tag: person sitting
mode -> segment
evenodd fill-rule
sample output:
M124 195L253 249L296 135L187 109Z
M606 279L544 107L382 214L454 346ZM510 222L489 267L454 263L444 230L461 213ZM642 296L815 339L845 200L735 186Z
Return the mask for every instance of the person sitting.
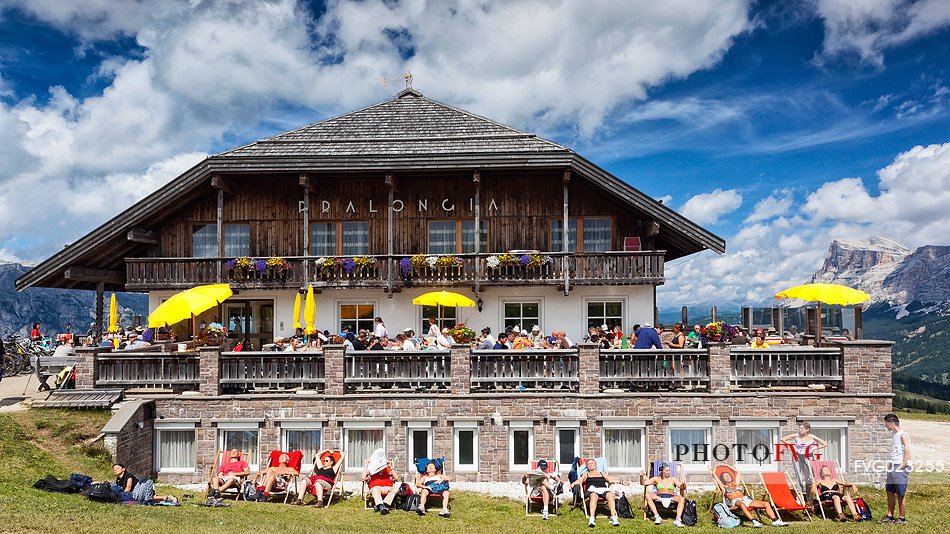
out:
M150 344L146 342L139 339L137 333L132 333L128 335L128 340L125 346L125 349L130 350L138 349L150 346Z
M288 348L284 341L283 337L275 337L274 341L270 348L271 351L276 352L283 352Z
M313 470L309 479L305 479L305 486L298 493L298 503L302 503L302 497L308 486L317 499L313 507L320 508L324 507L324 492L331 490L336 479L337 472L333 456L328 449L318 452L317 456L321 465Z
M673 330L673 337L665 344L672 349L681 349L686 348L686 337L683 331L683 325L680 323L675 323L672 328Z
M699 324L695 324L693 329L686 337L686 344L687 348L695 349L700 348L701 344L702 328Z
M759 500L754 500L745 494L744 487L736 483L729 472L721 473L719 481L722 487L727 506L734 507L740 511L746 518L752 522L752 526L757 528L761 526L760 522L754 518L751 511L759 509L764 510L771 521L773 526L788 526L777 515L772 506L767 502Z
M250 474L249 466L247 462L241 459L240 452L236 449L231 449L228 454L229 461L221 463L217 473L212 479L212 497L219 499L221 498L221 492L233 487L235 488L239 487L242 478Z
M449 327L448 329L447 327L442 329L441 334L438 336L436 341L439 349L450 349L455 342L450 333Z
M123 464L115 463L113 466L113 473L116 477L115 481L111 486L113 493L117 495L120 501L129 501L133 500L132 491L139 480L129 472Z
M609 485L620 482L612 479L607 473L598 471L597 461L591 458L586 461L586 472L581 475L571 485L571 489L575 486L586 488L584 496L589 502L589 526L593 528L596 524L596 511L599 500L604 499L608 506L610 514L609 519L610 525L619 526L619 521L617 515L615 495L609 489Z
M686 490L686 484L671 475L671 466L665 462L659 465L659 475L645 480L645 471L640 470L640 483L645 486L655 486L655 490L647 495L647 504L655 517L654 523L658 525L662 523L662 519L657 510L656 502L660 502L665 508L669 508L671 503L676 503L676 517L673 523L675 527L680 528L685 526L681 520L685 504L683 494ZM680 493L676 493L677 488Z
M299 471L289 466L290 458L288 454L284 453L278 457L278 465L270 467L256 473L253 478L256 482L262 474L263 478L262 488L258 490L256 501L261 502L265 501L270 497L270 492L276 488L280 491L286 490L289 476L295 475L299 475Z
M494 350L508 350L507 342L508 338L508 333L502 332L498 334L498 339L495 343L493 347Z
M662 349L663 347L656 329L653 328L650 323L645 323L640 329L635 332L636 336L636 340L634 345L634 349Z
M529 485L529 497L534 497L541 496L543 504L542 513L542 519L547 520L549 517L549 505L552 499L556 498L557 489L561 482L559 475L556 473L548 473L548 462L542 459L537 462L537 469L524 474L522 478L522 484Z
M530 333L528 336L529 341L531 341L534 347L540 348L544 343L545 337L539 326L540 325L533 325Z
M750 339L747 330L743 329L740 329L738 334L732 339L732 345L740 346L745 345L750 345Z
M829 466L825 465L820 468L820 479L814 482L814 494L817 495L821 502L832 501L837 514L837 519L842 522L846 520L842 507L842 500L846 503L853 517L857 521L861 521L861 517L858 513L855 505L851 496L842 492L849 487L854 494L858 494L858 488L856 485L839 480L833 477Z
M409 351L418 350L418 346L414 331L410 328L406 328L403 333L404 333L404 339L402 343L402 350L407 350Z
M443 507L439 515L441 517L450 517L450 512L448 508L450 495L450 488L449 483L451 478L441 473L436 471L436 464L430 460L426 465L425 473L419 474L416 479L415 486L420 489L420 501L419 506L416 511L420 515L426 515L425 503L429 495L441 495Z
M512 345L512 349L517 350L523 350L531 348L534 348L534 344L530 340L526 332L522 330L518 335Z
M764 329L760 328L756 330L751 342L751 348L756 349L765 349L769 347L769 344L765 340L765 334Z
M375 503L374 510L383 515L388 514L401 484L391 461L387 461L382 448L375 450L369 459L364 462L364 468L361 478L367 485Z

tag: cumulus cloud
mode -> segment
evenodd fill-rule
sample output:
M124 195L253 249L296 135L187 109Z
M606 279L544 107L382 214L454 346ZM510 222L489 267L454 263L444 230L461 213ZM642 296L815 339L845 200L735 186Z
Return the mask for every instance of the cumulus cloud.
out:
M709 224L717 222L723 216L733 212L741 206L744 196L735 189L723 190L718 188L711 192L695 195L685 202L683 206L679 209L680 213L698 224Z
M883 65L883 54L886 49L906 43L946 27L950 24L950 4L944 0L816 0L815 5L817 14L824 22L825 33L823 52L826 56L845 54L854 54L862 61L880 66Z
M788 189L783 189L773 193L756 203L752 213L745 219L745 223L760 221L787 214L793 202L792 190Z

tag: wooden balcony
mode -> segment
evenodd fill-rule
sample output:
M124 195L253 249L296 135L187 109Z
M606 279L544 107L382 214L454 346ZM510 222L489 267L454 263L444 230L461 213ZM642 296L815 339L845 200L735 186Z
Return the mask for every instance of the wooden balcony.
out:
M448 266L417 266L404 273L400 264L406 255L374 256L375 262L361 268L346 262L356 257L336 257L339 261L330 265L317 263L322 258L310 257L285 257L290 268L279 272L228 269L227 263L234 258L126 258L126 290L182 289L209 283L230 283L234 288L261 289L296 289L309 284L317 288L346 288L350 287L377 288L391 291L413 286L474 287L527 285L554 285L559 287L581 285L656 285L664 282L664 251L643 251L639 252L559 253L545 253L538 255L545 259L541 265L526 265L514 264L490 266L489 258L492 254L470 254L454 255L457 264Z
M578 392L578 351L570 349L565 350L484 350L471 352L471 392L490 392L511 390L518 391L543 391L573 393Z
M244 351L240 352L221 352L219 365L221 390L225 393L262 393L295 390L312 390L318 392L323 391L325 383L324 353L320 352L273 352Z
M115 387L124 388L167 389L178 391L197 391L199 383L199 364L198 355L193 353L157 352L150 351L119 351L105 353L97 356L97 375L95 386L105 388Z
M709 350L683 349L666 349L660 350L632 349L630 350L600 350L600 383L602 391L633 392L664 391L703 392L708 391L709 383Z
M770 347L766 349L734 348L730 349L730 385L733 389L798 390L841 390L843 386L843 350L839 347L820 348L810 347Z
M344 355L344 391L348 393L402 392L447 392L451 384L451 359L449 351L373 351L351 351Z

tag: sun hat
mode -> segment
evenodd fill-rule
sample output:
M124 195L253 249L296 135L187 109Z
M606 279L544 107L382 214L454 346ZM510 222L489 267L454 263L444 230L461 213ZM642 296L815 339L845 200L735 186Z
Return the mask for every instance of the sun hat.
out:
M533 325L532 330L534 332L540 331L540 327L537 325Z

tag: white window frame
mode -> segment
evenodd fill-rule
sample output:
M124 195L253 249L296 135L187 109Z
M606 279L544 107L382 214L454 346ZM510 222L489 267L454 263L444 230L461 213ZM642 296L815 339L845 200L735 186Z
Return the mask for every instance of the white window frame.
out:
M528 296L526 297L515 298L509 297L500 299L498 312L499 316L498 324L504 326L506 319L505 306L508 304L524 304L526 303L537 304L538 308L538 325L542 333L544 332L544 301L543 297L535 296ZM524 320L522 316L519 326L522 330L526 330L529 332L533 325L531 324L524 324Z
M455 309L455 317L444 317L444 313L435 315L433 316L437 319L437 323L442 322L438 325L442 328L446 321L454 321L456 325L462 323L460 310L458 306L446 306L436 305L437 309L446 310ZM416 323L422 330L418 331L417 335L422 338L428 335L429 329L429 325L428 320L430 316L424 314L423 309L427 306L418 306L416 313L417 313L417 318Z
M477 421L455 421L453 424L453 462L455 471L461 473L477 473L479 468L479 429ZM459 461L459 431L473 431L473 442L474 464L461 464Z
M280 442L281 450L288 451L287 431L311 431L320 430L320 442L317 447L317 451L322 450L325 439L325 432L322 422L282 421L280 423ZM309 472L314 466L310 462L313 458L304 457L301 466L301 472Z
M620 324L622 331L627 323L628 309L629 311L628 301L627 297L621 296L588 296L583 299L583 312L584 330L585 336L588 328L586 325L589 323L588 308L588 304L592 302L596 303L617 302L621 302L621 309ZM599 326L604 323L601 323L596 326Z
M773 431L773 440L770 451L769 462L760 464L756 463L739 463L736 458L731 463L743 471L760 472L777 470L778 466L775 457L775 445L781 438L781 422L777 420L742 420L734 422L733 443L738 443L738 430L743 429L768 429ZM751 449L747 449L744 454L751 455L752 453Z
M218 449L225 449L224 436L224 431L252 431L257 433L257 448L258 452L256 460L257 463L252 463L248 461L249 468L252 472L260 470L261 466L261 460L266 458L263 454L261 447L261 430L260 425L256 423L234 422L220 422L216 424L217 428L217 437ZM245 453L245 451L240 452Z
M634 466L620 467L608 465L611 472L620 473L638 473L641 469L645 469L646 461L646 456L648 448L646 425L644 421L609 420L601 422L601 429L600 433L601 443L601 456L606 457L606 430L638 430L641 434L641 448L639 461L640 465Z
M195 463L197 464L197 424L194 422L164 422L159 420L154 422L153 426L154 432L153 449L154 453L153 458L154 469L157 474L183 474L194 473L198 470L196 465L190 468L162 468L160 465L161 453L160 449L161 445L160 434L164 431L176 431L189 430L195 433L195 446L196 454Z
M387 449L386 440L385 422L381 421L344 421L342 428L342 440L343 451L349 460L349 452L348 431L353 430L383 430L382 447L385 453ZM362 469L362 461L365 459L359 459L359 464L354 467L348 467L344 460L343 473L349 469L354 470Z
M432 423L428 421L408 421L406 430L407 436L407 465L412 466L415 461L413 450L415 444L413 434L414 432L425 431L427 435L426 440L426 458L432 458L433 452L433 434Z
M681 461L684 469L688 473L703 473L708 472L712 461L712 449L714 444L711 443L713 421L683 421L671 420L667 422L666 442L667 440L667 456L671 461L675 461L672 439L672 430L704 430L705 434L705 441L709 446L707 453L707 461L700 463L694 463L687 461ZM692 451L690 451L687 459L692 459Z
M581 450L580 429L581 425L579 420L556 420L554 426L555 460L559 461L559 471L565 473L569 472L572 466L569 464L560 463L561 453L561 443L559 437L560 430L570 430L574 432L574 456L578 456Z
M342 320L341 306L346 305L373 305L373 318L378 317L379 307L379 303L378 299L337 299L334 304L335 308L336 322L337 332L342 331ZM357 320L357 327L355 331L353 331L354 335L358 335L359 323ZM372 331L372 326L367 330ZM336 333L331 332L331 336Z
M841 449L839 452L840 459L838 463L843 472L848 473L850 464L849 445L849 432L850 428L849 421L809 421L812 430L819 429L836 429L841 431Z
M508 448L509 470L516 472L528 471L530 463L535 457L535 434L533 421L510 421L508 425ZM515 432L524 432L528 432L528 446L527 457L528 463L524 464L516 464L514 457L514 438Z

